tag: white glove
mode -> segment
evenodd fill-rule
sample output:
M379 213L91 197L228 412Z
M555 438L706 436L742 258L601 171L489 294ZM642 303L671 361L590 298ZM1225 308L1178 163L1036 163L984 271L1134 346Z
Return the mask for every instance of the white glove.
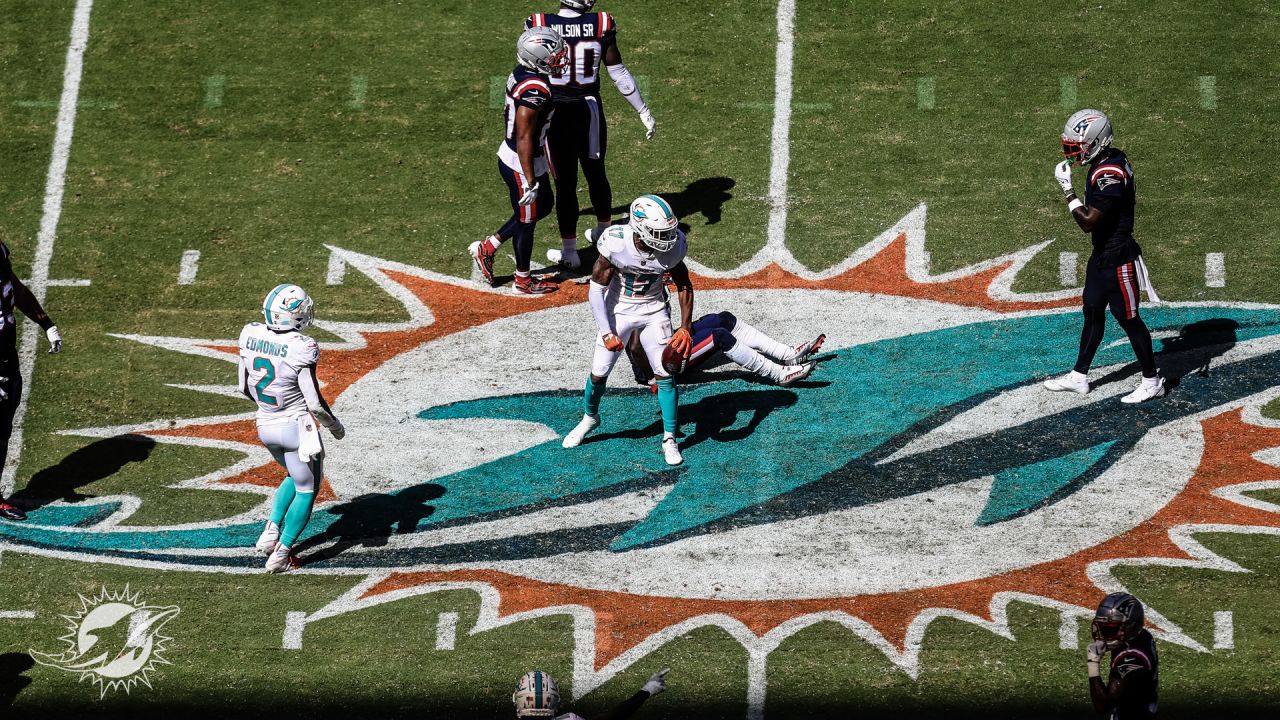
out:
M9 382L9 377L0 377L0 401L8 400L9 396L8 392L4 388Z
M1065 195L1075 194L1072 182L1071 167L1070 161L1064 160L1055 166L1054 174L1056 180L1062 189Z
M652 675L641 689L649 693L650 697L660 693L665 690L665 675L670 672L670 667Z
M1087 668L1089 677L1100 677L1100 663L1106 651L1105 643L1099 640L1090 643L1087 648Z
M656 121L652 114L652 112L646 108L640 115L640 118L646 130L646 140L652 140L656 133Z
M535 181L533 185L529 187L521 197L517 203L521 206L527 206L535 201L539 187L539 183Z
M59 353L62 348L62 339L60 333L55 325L49 327L46 331L47 338L51 345L48 353Z
M340 440L344 438L346 433L344 425L335 417L333 420L333 424L328 428L335 439Z

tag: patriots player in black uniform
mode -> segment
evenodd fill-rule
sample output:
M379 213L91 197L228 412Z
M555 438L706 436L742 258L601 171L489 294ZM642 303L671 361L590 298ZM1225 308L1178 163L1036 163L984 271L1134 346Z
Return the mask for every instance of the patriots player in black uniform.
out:
M1044 381L1045 388L1054 391L1068 391L1084 394L1090 391L1087 374L1103 337L1107 305L1127 335L1142 371L1142 379L1135 390L1122 398L1124 403L1137 403L1162 396L1166 386L1156 366L1150 332L1139 315L1139 294L1144 289L1151 301L1160 301L1151 285L1140 248L1133 235L1135 208L1135 180L1132 166L1122 151L1111 147L1113 133L1108 117L1098 110L1084 109L1073 114L1067 121L1062 137L1064 160L1055 167L1055 178L1065 193L1069 211L1082 231L1091 233L1093 249L1087 264L1083 298L1084 324L1077 361L1071 373ZM1076 197L1072 183L1071 166L1088 163L1085 201Z
M494 284L493 263L497 248L507 239L513 239L516 263L514 290L520 294L543 294L555 291L558 286L530 276L530 266L536 222L550 213L554 201L544 151L546 133L553 112L548 74L563 71L568 61L568 46L556 32L547 28L533 28L523 32L517 42L517 66L508 77L504 110L505 135L498 152L500 174L508 187L513 215L496 234L470 245L469 251L480 271L490 285Z
M1093 640L1087 648L1087 666L1091 700L1098 714L1109 714L1110 720L1154 719L1158 715L1159 662L1154 638L1144 627L1144 609L1141 602L1128 593L1116 592L1106 596L1099 605L1091 629ZM1100 663L1107 652L1111 653L1110 673L1105 685L1100 674Z
M612 193L603 162L607 147L607 130L600 97L600 69L601 61L618 90L635 109L645 127L647 139L652 139L656 131L656 123L618 49L615 18L607 12L591 12L596 0L562 0L558 13L536 13L526 19L525 28L550 27L563 36L569 48L569 62L563 70L550 76L556 115L548 136L548 152L559 201L556 211L562 246L560 253L549 251L548 259L571 269L580 267L575 238L580 204L576 194L579 163L588 186L588 194L597 216L597 225L585 233L591 244L612 222Z

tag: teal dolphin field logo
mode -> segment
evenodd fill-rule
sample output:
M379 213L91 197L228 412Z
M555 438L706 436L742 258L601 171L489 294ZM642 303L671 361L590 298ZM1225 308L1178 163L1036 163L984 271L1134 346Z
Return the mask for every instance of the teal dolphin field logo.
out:
M164 626L181 612L177 606L152 606L142 601L139 593L130 593L127 587L122 592L114 593L104 588L94 597L80 596L81 607L77 613L63 616L67 623L67 634L60 638L67 645L61 653L47 653L31 650L31 656L37 663L79 675L80 680L88 679L99 688L100 698L110 692L123 689L127 694L135 685L142 684L151 687L151 675L159 664L169 664L163 655L170 638L162 633Z
M611 377L599 430L577 449L565 450L559 441L581 416L581 390L594 342L584 288L571 286L536 302L506 297L420 268L330 248L402 304L409 319L379 324L316 320L336 341L322 344L322 375L351 433L326 447L324 494L298 550L307 572L362 576L353 590L305 622L440 588L475 588L485 603L476 630L538 613L567 612L585 629L576 636L574 694L584 693L673 637L704 625L721 627L748 648L755 674L777 642L817 621L838 622L914 674L925 627L936 617L955 617L1009 636L1003 609L1012 600L1040 603L1074 619L1102 588L1117 586L1111 566L1167 559L1224 570L1233 567L1190 537L1199 526L1276 532L1280 517L1232 488L1271 482L1257 455L1280 441L1256 411L1273 396L1280 371L1280 307L1245 303L1164 303L1142 308L1172 390L1168 398L1131 407L1118 401L1136 379L1129 343L1114 326L1099 351L1090 395L1047 394L1039 381L1072 365L1081 321L1071 293L1022 297L1010 290L1013 275L1035 254L1029 251L939 276L928 274L918 226L899 227L826 274L802 272L777 253L729 278L695 265L696 314L727 309L786 343L827 333L827 350L811 378L790 389L771 386L724 364L682 378L679 397L684 466L670 469L655 450L660 418L648 389L632 385L624 362ZM175 479L175 486L261 494L262 503L242 515L164 526L129 523L144 498L117 496L37 507L26 525L0 524L0 543L16 551L174 570L260 572L252 547L280 472L257 443L251 413L73 431L93 437L143 436L161 442L237 450L244 459L197 479ZM129 341L234 362L234 343L213 339L125 336ZM1193 648L1200 643L1152 608L1161 638ZM1233 463L1231 473L1210 473L1216 463Z

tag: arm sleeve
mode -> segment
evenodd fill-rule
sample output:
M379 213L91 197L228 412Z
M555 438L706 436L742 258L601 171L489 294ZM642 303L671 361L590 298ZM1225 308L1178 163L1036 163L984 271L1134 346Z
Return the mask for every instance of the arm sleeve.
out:
M634 695L621 703L612 710L603 720L622 720L629 717L637 711L650 696L648 692L644 690L640 690Z
M247 370L244 357L238 355L237 370L237 383L239 391L252 401L254 399L248 388L247 377Z
M643 114L649 110L631 73L623 63L606 66L607 71L618 90L637 112Z
M591 280L589 287L589 301L600 335L615 333L611 319L606 307L605 298L607 288Z
M336 423L336 418L320 393L314 372L316 366L308 365L300 369L298 375L299 387L304 397L308 408L316 417L318 421L327 428L332 428Z

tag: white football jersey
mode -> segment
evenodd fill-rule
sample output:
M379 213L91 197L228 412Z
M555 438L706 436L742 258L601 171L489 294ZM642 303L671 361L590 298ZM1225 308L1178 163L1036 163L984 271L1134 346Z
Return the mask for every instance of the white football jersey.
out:
M244 326L239 339L239 355L247 371L247 390L258 405L257 420L262 421L290 419L308 411L307 405L299 384L299 373L304 367L316 365L319 355L318 343L312 338L295 331L279 333L271 330L261 323L255 322Z
M631 314L646 314L667 310L666 293L663 281L664 274L684 260L687 253L687 242L683 232L677 231L677 241L671 249L661 253L637 249L634 231L627 225L615 225L607 229L597 242L597 250L617 269L606 294L606 306L610 311Z

